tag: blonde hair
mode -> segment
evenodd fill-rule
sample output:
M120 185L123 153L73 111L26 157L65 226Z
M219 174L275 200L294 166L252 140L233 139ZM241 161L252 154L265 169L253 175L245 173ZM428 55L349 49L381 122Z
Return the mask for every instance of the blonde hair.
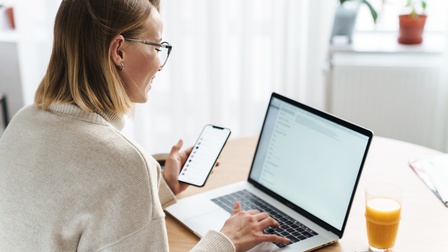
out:
M54 39L52 52L46 73L35 94L35 104L43 109L47 109L52 103L69 103L76 104L84 110L90 112L109 111L121 115L129 113L133 106L126 92L123 82L119 76L118 71L110 56L109 46L114 36L120 34L126 37L136 37L143 32L152 7L159 9L159 0L63 0L56 15L54 30Z

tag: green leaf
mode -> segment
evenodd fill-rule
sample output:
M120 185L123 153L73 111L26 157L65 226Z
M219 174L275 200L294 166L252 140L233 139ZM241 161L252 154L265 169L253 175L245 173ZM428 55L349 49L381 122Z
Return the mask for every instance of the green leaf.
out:
M369 9L373 19L374 23L376 24L377 19L378 15L376 11L373 7L367 0L363 0L362 2L367 5Z

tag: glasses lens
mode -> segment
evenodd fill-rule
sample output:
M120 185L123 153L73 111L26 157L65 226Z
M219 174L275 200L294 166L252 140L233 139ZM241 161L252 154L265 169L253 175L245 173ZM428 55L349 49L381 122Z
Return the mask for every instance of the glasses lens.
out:
M168 47L165 47L170 45L166 42L163 42L161 47L159 49L161 50L158 53L160 60L162 68L166 63L168 59L169 55L170 52Z
M164 66L166 63L168 56L168 48L161 47L159 53L158 51L158 55L160 60L161 65Z

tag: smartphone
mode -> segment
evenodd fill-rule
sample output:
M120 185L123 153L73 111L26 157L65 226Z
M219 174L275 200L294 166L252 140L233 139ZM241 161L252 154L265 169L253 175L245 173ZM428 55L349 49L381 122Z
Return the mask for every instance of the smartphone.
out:
M204 186L215 164L231 133L230 129L209 124L205 125L192 150L180 172L178 177L179 181L195 186L200 187Z

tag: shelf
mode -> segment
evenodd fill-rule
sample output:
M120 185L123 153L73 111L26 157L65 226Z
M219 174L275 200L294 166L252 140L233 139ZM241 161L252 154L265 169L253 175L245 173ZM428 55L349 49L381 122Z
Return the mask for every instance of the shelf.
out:
M335 53L363 53L386 54L410 54L408 53L417 54L442 54L445 50L445 34L441 33L430 33L428 32L423 35L423 43L416 45L403 45L398 43L397 40L398 35L397 32L359 32L353 35L353 44L335 43L330 45L329 52L330 54Z
M14 30L0 30L0 42L17 42L18 40L18 35L16 31Z

